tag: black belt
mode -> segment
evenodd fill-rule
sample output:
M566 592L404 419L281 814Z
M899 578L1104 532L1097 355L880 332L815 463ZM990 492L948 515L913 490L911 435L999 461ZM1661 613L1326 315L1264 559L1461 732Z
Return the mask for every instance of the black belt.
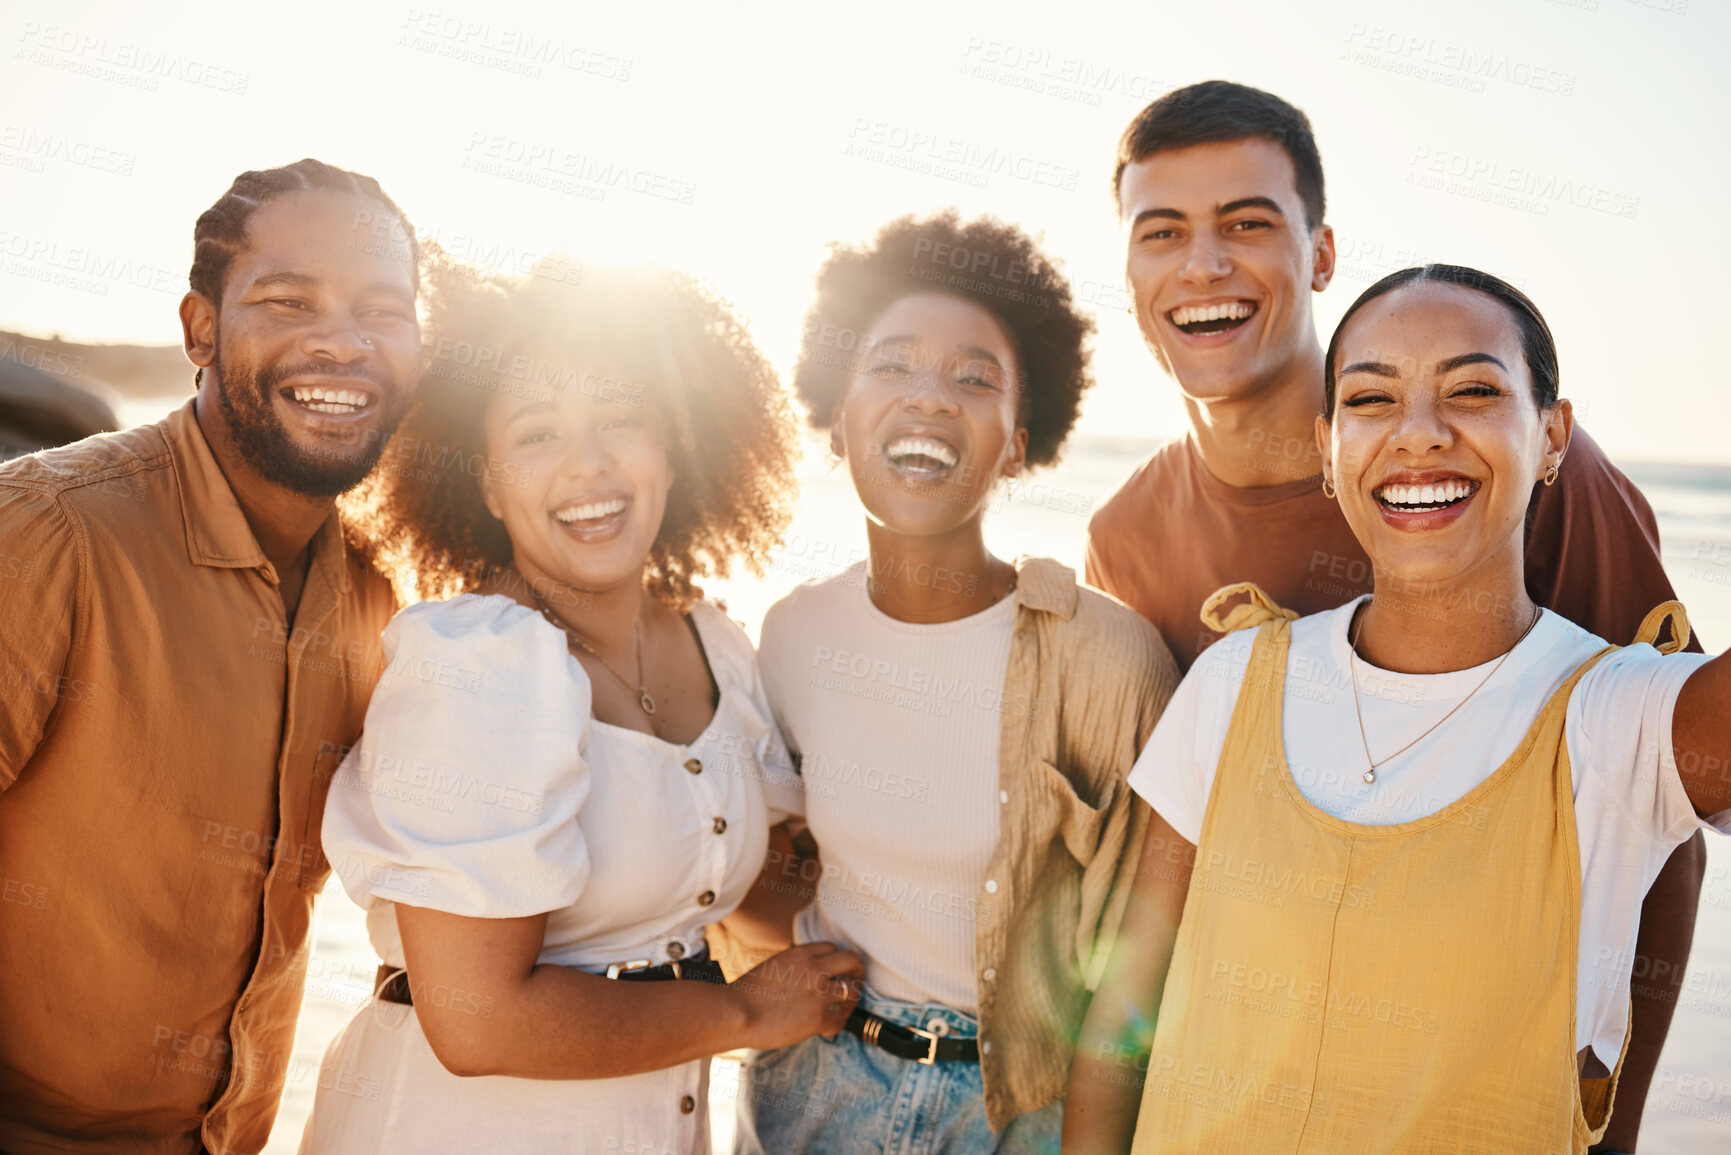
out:
M703 955L694 958L675 961L651 967L647 962L622 964L609 967L605 977L625 981L669 981L682 979L724 985L726 981L719 963ZM375 996L380 1000L401 1005L414 1005L407 971L381 963L376 975Z
M692 958L672 961L652 967L645 961L610 966L605 974L606 978L624 981L668 981L681 979L723 985L727 982L720 965L704 953Z
M846 1029L851 1033L895 1056L928 1065L941 1061L979 1062L979 1043L974 1038L951 1038L914 1027L906 1027L873 1015L856 1005L846 1024Z

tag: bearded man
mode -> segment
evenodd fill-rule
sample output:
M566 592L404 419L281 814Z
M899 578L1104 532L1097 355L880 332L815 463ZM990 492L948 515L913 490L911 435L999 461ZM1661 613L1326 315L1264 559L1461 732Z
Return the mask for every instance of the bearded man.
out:
M329 777L358 732L379 667L378 636L395 608L389 585L347 550L334 499L367 477L407 405L419 374L418 251L410 224L373 179L310 160L243 175L197 222L189 291L179 306L186 353L199 368L195 398L160 422L20 458L0 467L0 981L0 1149L9 1152L257 1152L266 1143L284 1084L306 969L313 902L329 871L318 841Z

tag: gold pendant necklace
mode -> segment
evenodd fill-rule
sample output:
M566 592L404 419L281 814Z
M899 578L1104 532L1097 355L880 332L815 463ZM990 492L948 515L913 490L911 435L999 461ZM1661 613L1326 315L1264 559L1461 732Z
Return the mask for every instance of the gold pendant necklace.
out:
M555 614L538 592L531 587L530 591L545 618L565 634L569 642L573 643L598 661L618 680L627 688L637 693L640 707L646 714L652 715L656 714L656 705L643 680L634 683L622 674L579 633ZM634 641L637 664L640 674L646 675L642 654L640 620L633 624Z
M1354 659L1357 655L1356 646L1363 625L1362 610L1349 641L1349 675L1351 679L1355 709L1365 755L1369 767L1362 777L1364 784L1371 785L1376 782L1376 770L1406 752L1444 724L1481 689L1487 684L1513 652L1530 634L1542 616L1542 608L1535 605L1535 613L1532 621L1514 645L1505 652L1481 682L1436 723L1429 727L1416 738L1379 762L1371 756L1362 716Z

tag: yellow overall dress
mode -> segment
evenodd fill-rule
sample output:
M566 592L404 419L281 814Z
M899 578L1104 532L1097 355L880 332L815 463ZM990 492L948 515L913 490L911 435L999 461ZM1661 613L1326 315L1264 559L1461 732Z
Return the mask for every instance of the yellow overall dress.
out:
M1228 588L1254 597L1215 628L1244 626L1262 620L1213 784L1154 1042L1132 1151L1342 1155L1425 1152L1576 1155L1602 1135L1617 1074L1596 1081L1577 1078L1575 1015L1581 876L1564 720L1569 695L1582 675L1615 646L1596 653L1558 688L1507 762L1462 798L1427 817L1390 826L1358 825L1328 815L1303 797L1287 767L1282 742L1282 705L1292 613L1274 608L1259 589ZM1651 640L1674 603L1651 614L1639 640ZM1676 605L1674 631L1686 639L1686 620Z

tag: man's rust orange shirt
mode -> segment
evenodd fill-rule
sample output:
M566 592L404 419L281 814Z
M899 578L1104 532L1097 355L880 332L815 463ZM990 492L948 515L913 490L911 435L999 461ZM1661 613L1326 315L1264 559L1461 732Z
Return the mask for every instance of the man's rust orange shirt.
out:
M346 553L335 513L319 528L295 622L287 623L275 576L200 429L190 403L161 422L13 461L0 468L0 1150L15 1155L42 1151L255 1152L266 1143L286 1076L305 975L313 902L330 869L318 847L329 777L359 730L379 667L378 638L394 607L388 584Z

